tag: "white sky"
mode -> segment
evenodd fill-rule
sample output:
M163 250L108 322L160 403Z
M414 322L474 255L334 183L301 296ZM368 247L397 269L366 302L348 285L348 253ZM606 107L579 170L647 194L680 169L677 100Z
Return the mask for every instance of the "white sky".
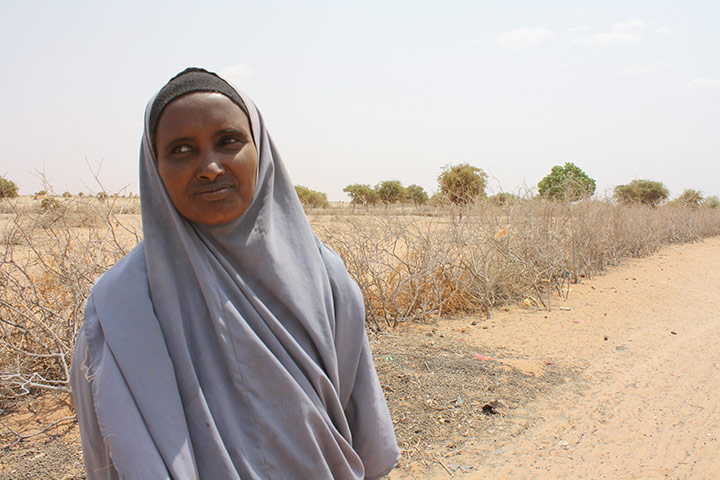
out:
M532 188L553 166L573 161L597 181L599 193L640 177L664 182L674 197L688 187L719 196L720 192L720 2L691 0L599 1L361 1L356 2L226 1L186 2L0 1L3 22L0 39L3 66L0 78L0 174L16 182L24 195L42 189L37 173L43 170L56 192L98 191L89 168L102 162L100 178L109 191L138 191L137 164L144 108L148 100L169 78L187 66L201 66L223 74L247 92L258 105L295 183L328 193L330 200L347 200L342 188L351 183L375 184L388 178L421 185L430 192L437 189L436 178L443 165L467 162L486 170L492 191Z

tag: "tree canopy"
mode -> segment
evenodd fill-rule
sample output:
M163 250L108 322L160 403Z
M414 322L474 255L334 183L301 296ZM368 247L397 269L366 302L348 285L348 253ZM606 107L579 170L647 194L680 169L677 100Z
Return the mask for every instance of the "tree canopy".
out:
M686 189L676 200L682 205L687 207L694 208L698 208L703 202L704 198L701 192L696 190L690 189Z
M538 193L540 197L547 198L553 200L560 200L575 201L595 194L596 184L595 180L591 178L581 169L572 163L565 163L565 166L553 166L550 173L543 178L538 184Z
M345 187L342 191L349 195L351 199L351 203L355 205L371 205L376 204L379 200L379 196L375 190L370 185L364 184L352 184Z
M632 204L634 203L647 205L653 207L657 206L667 199L669 192L665 186L660 182L643 179L635 180L625 185L619 185L614 188L614 196L620 203L627 204Z
M487 178L487 174L480 168L464 163L452 166L446 165L437 179L439 184L440 192L446 196L450 202L460 205L465 205L473 202L479 197L484 197Z
M5 177L0 177L0 198L13 198L18 196L18 188L16 184L12 181L4 178Z
M387 180L378 184L375 188L375 190L381 201L386 204L393 204L404 200L406 193L405 189L400 181L396 180Z
M428 195L420 185L412 184L406 187L406 199L410 201L417 205L423 205L427 203L429 199Z
M303 206L313 208L320 208L328 206L327 194L322 192L315 191L308 188L300 185L296 185L295 188L297 194Z

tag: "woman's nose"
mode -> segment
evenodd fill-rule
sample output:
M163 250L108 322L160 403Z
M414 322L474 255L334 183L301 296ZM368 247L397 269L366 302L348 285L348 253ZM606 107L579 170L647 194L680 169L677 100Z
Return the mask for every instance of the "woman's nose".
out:
M223 174L224 174L225 170L220 160L217 155L210 154L205 156L201 160L201 164L198 170L197 175L198 179L208 181L212 181Z

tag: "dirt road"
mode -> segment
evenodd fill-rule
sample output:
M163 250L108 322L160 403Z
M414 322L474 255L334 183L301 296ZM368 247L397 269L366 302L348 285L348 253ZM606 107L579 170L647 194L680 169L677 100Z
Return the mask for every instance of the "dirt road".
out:
M453 478L478 479L589 478L634 479L720 479L720 239L714 237L699 244L666 248L653 257L630 261L606 274L575 286L568 300L554 306L553 312L513 310L498 315L474 335L485 344L516 352L530 363L549 361L581 368L580 382L560 386L528 407L516 421L522 427L493 441L471 445L447 462L465 467L454 472ZM458 323L446 326L450 331L461 328ZM441 472L436 478L449 478L448 472Z

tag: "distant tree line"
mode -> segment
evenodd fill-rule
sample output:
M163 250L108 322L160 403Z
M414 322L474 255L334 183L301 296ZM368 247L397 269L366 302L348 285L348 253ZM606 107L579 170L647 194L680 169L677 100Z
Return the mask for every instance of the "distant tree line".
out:
M373 186L366 184L349 184L342 190L349 195L352 205L390 205L400 203L419 205L435 205L444 204L469 205L482 198L500 205L521 200L517 195L502 192L488 198L486 194L487 174L481 169L467 163L444 166L437 178L438 191L431 196L419 185L413 184L406 187L398 180L385 180ZM699 190L687 189L679 196L668 202L669 192L662 182L644 179L636 179L626 184L614 186L613 197L618 204L656 207L665 203L672 206L720 208L720 199L716 196L705 197ZM596 181L575 164L567 162L562 166L553 166L550 171L538 184L538 197L551 201L576 201L593 196L596 190ZM298 184L295 189L299 199L306 208L322 208L328 205L327 194ZM0 198L13 198L18 196L18 187L15 182L0 176ZM107 200L107 192L100 192L95 195L99 200ZM45 197L49 192L42 190L35 193L36 198ZM68 198L73 196L66 191L62 196ZM135 196L130 192L130 199ZM76 196L83 197L81 192Z
M399 203L412 203L416 205L422 205L428 202L429 198L428 195L421 186L414 184L405 187L399 180L387 180L377 184L373 187L368 184L352 184L345 187L343 191L348 194L353 205L374 205L380 203L387 205Z

